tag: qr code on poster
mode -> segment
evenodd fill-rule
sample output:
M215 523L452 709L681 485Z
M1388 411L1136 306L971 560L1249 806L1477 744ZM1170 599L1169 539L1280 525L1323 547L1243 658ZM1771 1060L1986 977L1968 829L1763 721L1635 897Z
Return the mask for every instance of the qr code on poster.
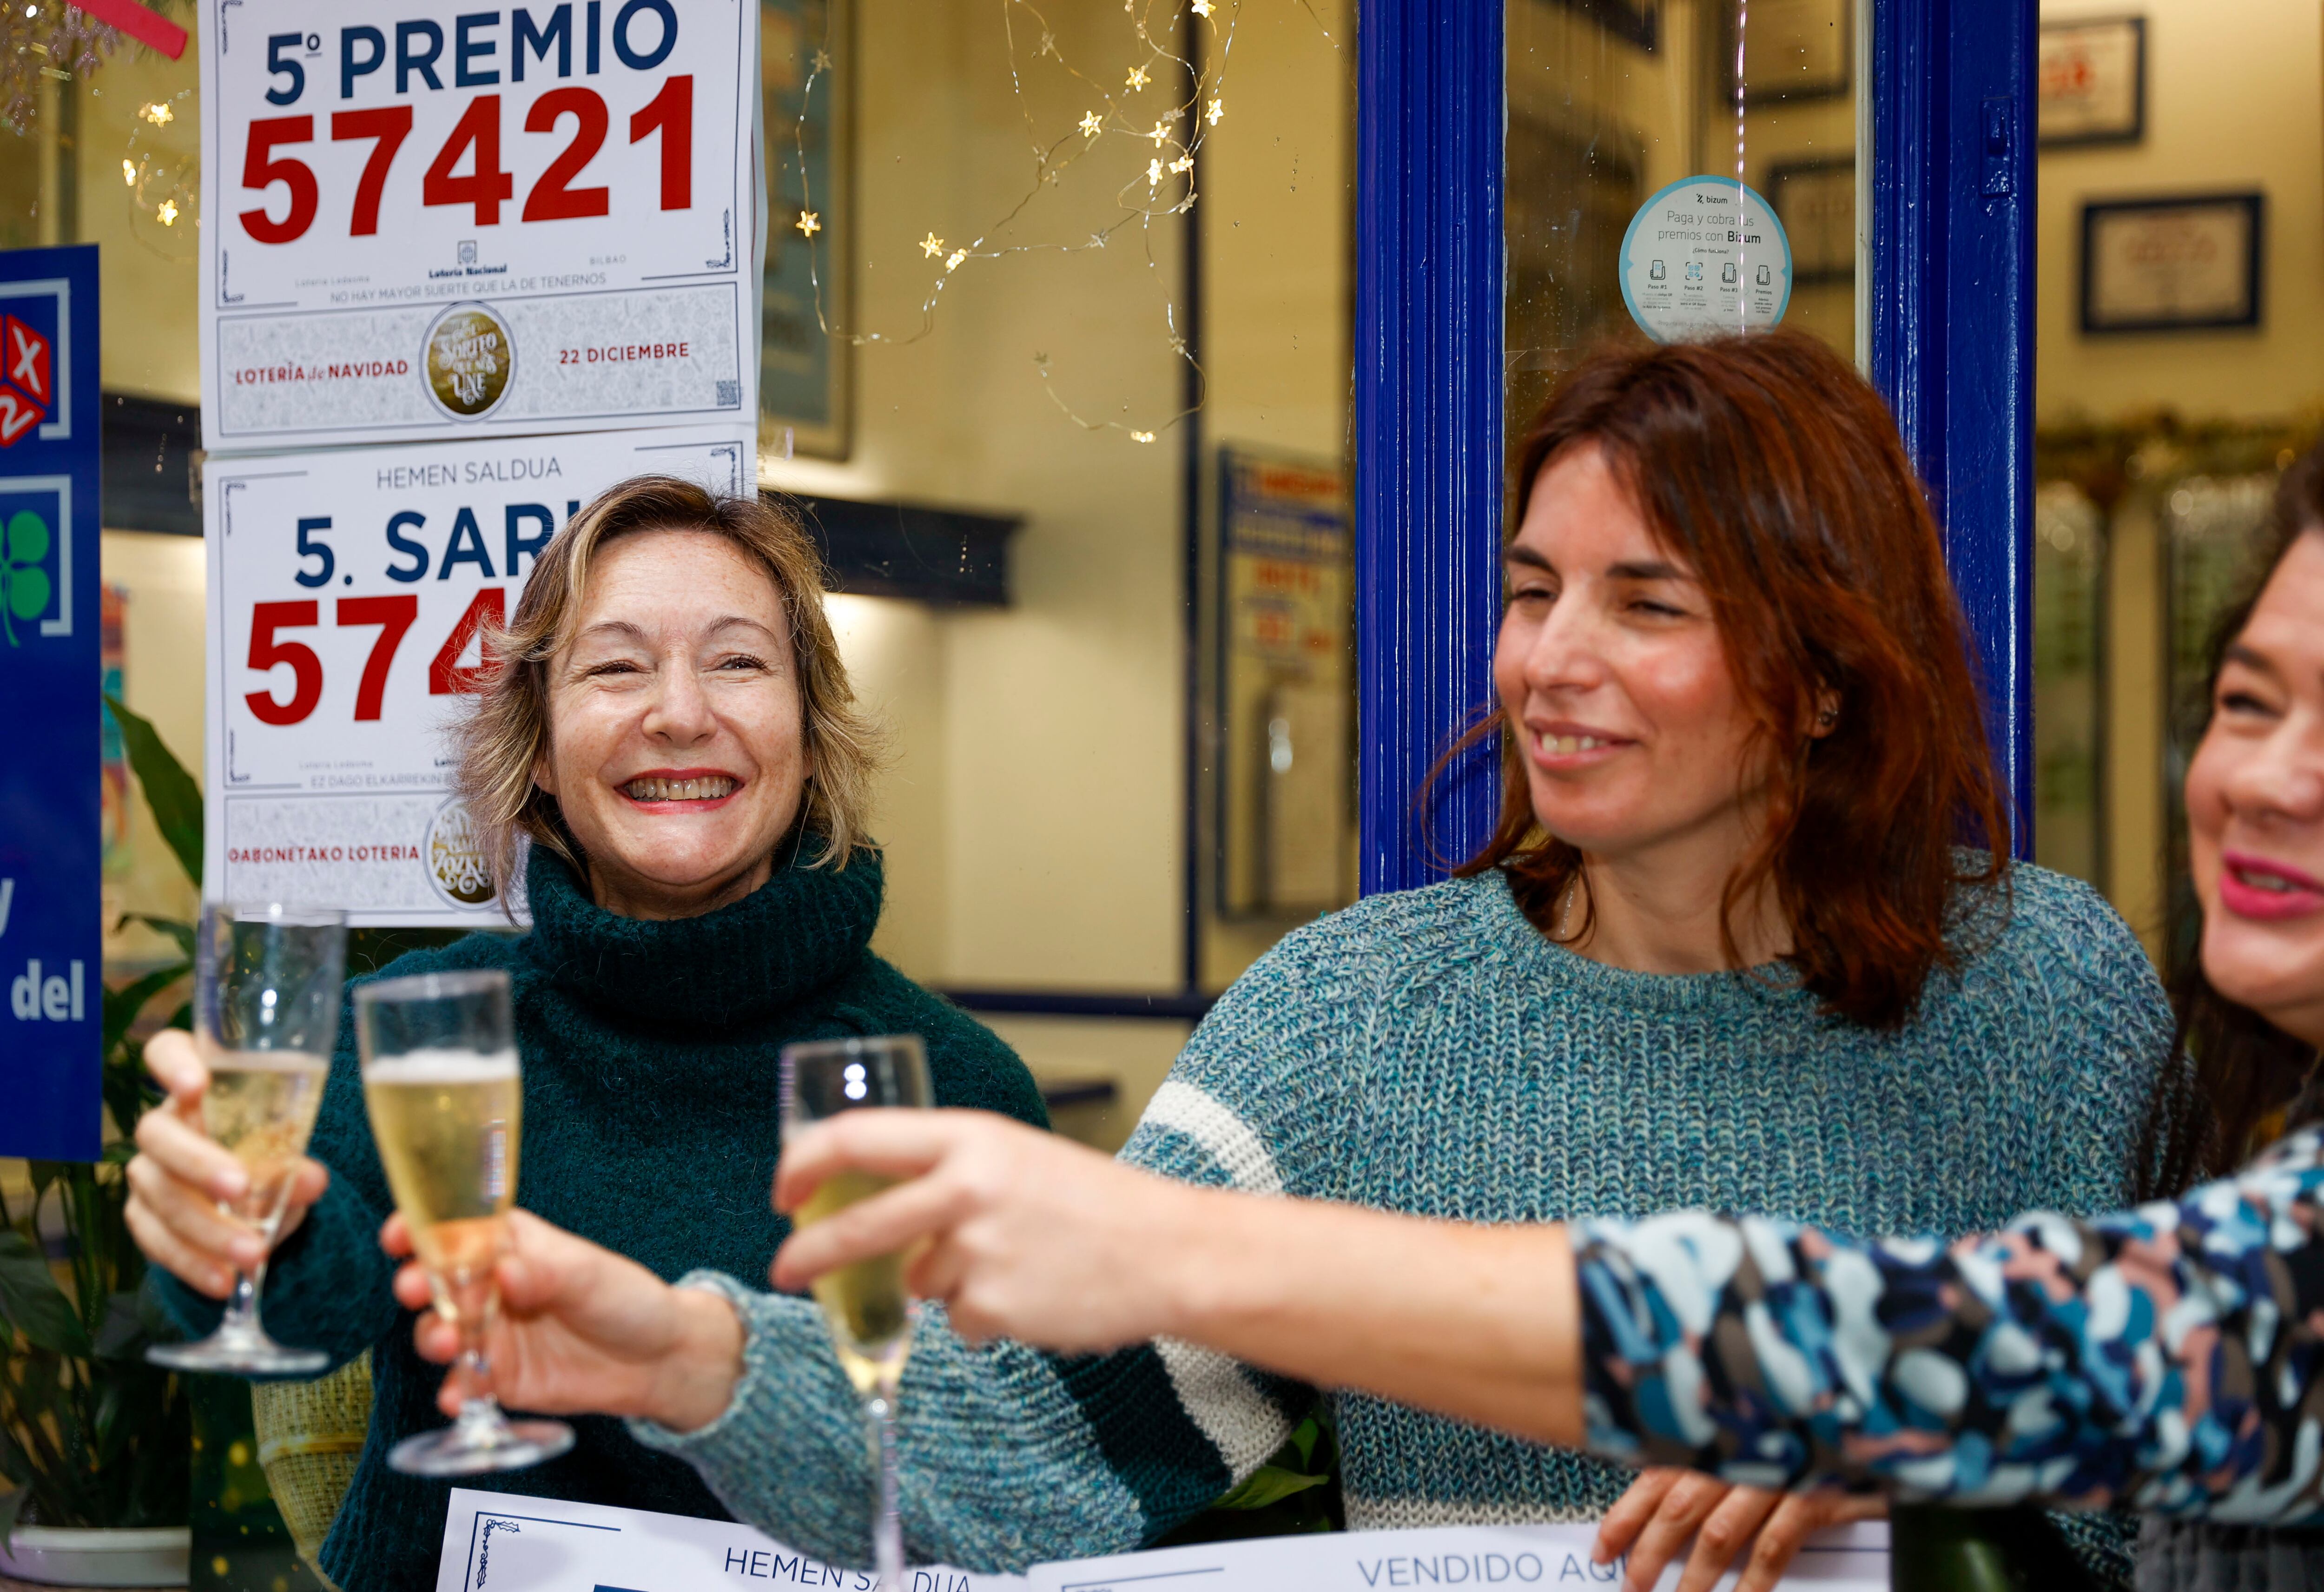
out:
M715 382L716 407L726 408L739 407L740 398L740 384L738 380L722 380Z

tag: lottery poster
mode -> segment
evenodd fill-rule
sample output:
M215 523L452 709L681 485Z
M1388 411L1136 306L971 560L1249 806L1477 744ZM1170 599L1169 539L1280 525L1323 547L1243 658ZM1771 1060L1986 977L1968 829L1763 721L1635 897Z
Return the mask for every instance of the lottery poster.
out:
M760 292L756 142L760 11L756 0L581 0L493 10L402 0L212 0L201 61L203 170L210 174L200 265L204 446L228 452L752 420L758 409Z
M644 474L678 474L724 494L755 491L755 430L750 425L461 442L206 461L203 479L208 586L207 898L326 903L345 907L356 926L484 927L504 914L466 808L454 795L447 725L472 707L484 661L480 630L512 613L541 548L590 499L616 482Z

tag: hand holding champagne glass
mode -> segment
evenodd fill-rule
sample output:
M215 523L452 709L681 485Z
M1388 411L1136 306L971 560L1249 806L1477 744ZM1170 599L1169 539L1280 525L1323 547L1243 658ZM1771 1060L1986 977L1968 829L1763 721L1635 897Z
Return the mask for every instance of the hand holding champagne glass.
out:
M901 1592L904 1578L901 1530L897 1501L896 1403L910 1345L911 1312L903 1276L906 1256L895 1252L838 1267L816 1278L812 1288L830 1329L838 1357L865 1405L878 1455L873 1547L881 1592ZM845 1111L872 1108L926 1108L933 1104L924 1046L917 1035L794 1044L781 1052L784 1134L787 1140L814 1123ZM892 1179L860 1172L844 1172L827 1178L798 1209L797 1225L807 1227L890 1186Z
M553 1458L573 1446L573 1431L558 1422L509 1422L494 1398L482 1343L498 1306L497 1263L508 1247L507 1216L515 1194L521 1122L521 1082L506 973L489 970L420 975L364 985L355 992L356 1023L367 1108L388 1182L429 1282L438 1312L459 1330L466 1396L452 1428L408 1439L390 1452L389 1464L410 1474L446 1477L522 1468Z
M203 908L196 942L195 1045L209 1075L198 1108L203 1131L243 1164L249 1182L241 1198L219 1205L220 1213L252 1229L270 1251L321 1102L337 1032L344 973L346 927L344 913L282 906L211 904ZM263 1255L254 1266L236 1268L234 1288L217 1331L197 1343L158 1346L148 1350L148 1359L175 1370L310 1376L329 1365L327 1354L278 1346L263 1330L256 1302L267 1264Z

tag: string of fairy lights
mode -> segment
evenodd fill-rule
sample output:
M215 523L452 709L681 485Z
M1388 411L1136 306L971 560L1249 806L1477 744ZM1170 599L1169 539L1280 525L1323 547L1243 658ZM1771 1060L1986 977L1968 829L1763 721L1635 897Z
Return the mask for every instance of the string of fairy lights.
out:
M944 293L964 266L1031 253L1073 253L1106 249L1126 229L1136 228L1154 284L1168 348L1196 375L1192 401L1148 425L1085 415L1060 393L1047 354L1031 355L1046 393L1065 418L1087 431L1119 431L1134 444L1149 444L1200 409L1203 372L1183 323L1181 308L1154 256L1153 226L1157 220L1191 212L1199 197L1193 185L1197 152L1227 115L1225 84L1241 1L1123 0L1131 49L1118 87L1109 70L1102 80L1068 60L1049 21L1030 0L1001 0L1011 91L1029 143L1031 166L1026 190L1001 216L964 241L955 242L929 228L918 245L932 273L915 328L899 332L835 325L813 250L808 262L817 325L833 342L852 346L908 345L931 334ZM1118 186L1114 219L1078 238L1000 244L994 241L1110 137L1150 143L1143 170ZM793 225L811 245L824 225L811 182L807 149L815 89L835 70L827 37L811 58L791 138L801 203ZM1045 129L1028 91L1028 72L1044 64L1081 87L1085 107L1077 121ZM1181 90L1175 100L1163 100L1174 82Z

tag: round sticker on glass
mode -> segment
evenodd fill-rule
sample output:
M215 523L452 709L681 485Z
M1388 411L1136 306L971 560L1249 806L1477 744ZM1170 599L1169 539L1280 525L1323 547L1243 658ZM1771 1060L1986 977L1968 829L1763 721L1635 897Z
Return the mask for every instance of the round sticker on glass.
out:
M1636 214L1625 235L1618 265L1623 299L1637 324L1651 337L1665 343L1773 327L1782 319L1792 289L1792 255L1786 235L1764 195L1734 179L1703 175L1674 183L1656 192Z

